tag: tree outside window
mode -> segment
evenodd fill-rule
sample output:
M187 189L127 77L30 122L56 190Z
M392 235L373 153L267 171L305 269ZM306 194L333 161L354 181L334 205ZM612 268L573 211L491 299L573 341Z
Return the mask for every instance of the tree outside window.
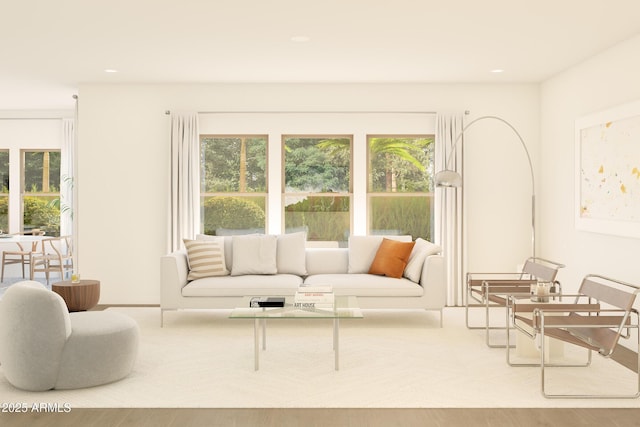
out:
M330 241L345 246L351 231L351 156L352 136L313 136L283 136L284 177L283 192L284 216L284 230L288 233L305 230L309 241Z
M264 233L266 229L267 161L267 135L241 135L237 136L213 135L201 135L200 139L201 157L201 231L210 235L244 234L253 233Z

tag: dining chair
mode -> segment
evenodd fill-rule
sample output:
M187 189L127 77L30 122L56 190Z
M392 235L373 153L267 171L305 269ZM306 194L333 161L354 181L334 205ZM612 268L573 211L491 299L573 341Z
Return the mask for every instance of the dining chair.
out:
M41 251L32 253L30 277L33 280L35 273L42 272L45 274L47 286L49 283L50 272L58 272L64 281L66 272L73 270L73 262L72 241L71 236L61 236L59 237L47 238L42 240Z
M15 241L16 245L18 246L18 250L7 251L3 251L2 256L2 262L0 276L0 282L4 281L5 265L21 264L22 268L22 277L25 278L25 266L29 266L30 269L32 254L37 251L38 241L24 242ZM12 235L18 237L24 235L26 233L16 233ZM30 231L28 235L34 235ZM44 231L43 233L37 235L44 235Z

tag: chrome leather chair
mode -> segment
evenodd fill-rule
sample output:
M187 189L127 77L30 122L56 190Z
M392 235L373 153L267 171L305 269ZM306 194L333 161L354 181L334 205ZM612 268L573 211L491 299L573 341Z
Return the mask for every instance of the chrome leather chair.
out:
M491 326L490 321L490 311L494 308L508 309L509 296L514 295L528 296L532 285L542 282L551 284L550 292L554 294L562 292L560 282L556 280L559 268L564 268L563 264L537 257L530 257L524 263L522 269L519 273L467 273L466 288L465 317L467 329L485 329L486 343L488 347L504 348L507 344L493 344L490 339L490 330L506 330L508 326ZM484 325L471 325L469 318L469 309L478 308L485 311ZM507 315L502 316L506 319Z
M633 308L640 287L629 283L603 276L591 274L583 278L578 292L573 299L573 304L562 303L557 306L553 304L542 305L534 310L531 318L520 317L520 321L528 323L535 335L539 333L540 341L541 392L546 398L636 398L640 396L640 329L638 311ZM611 392L601 393L554 393L547 391L547 367L562 367L558 364L549 365L545 360L545 340L548 336L566 344L578 346L587 349L587 361L584 366L591 365L593 351L605 358L617 363L634 372L633 385L634 391L630 393ZM632 339L636 341L630 346L622 345L620 339ZM596 379L597 389L603 389L602 384ZM515 316L518 317L517 310L514 309Z

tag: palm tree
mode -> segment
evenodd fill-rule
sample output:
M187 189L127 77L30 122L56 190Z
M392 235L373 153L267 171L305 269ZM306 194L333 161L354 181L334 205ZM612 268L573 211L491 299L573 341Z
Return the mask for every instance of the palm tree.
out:
M412 154L420 148L409 142L405 139L395 138L371 138L369 149L372 156L384 155L385 183L385 190L393 192L397 191L395 163L394 160L399 159L404 160L415 166L421 172L425 171L425 166ZM350 140L346 139L328 139L321 141L318 145L319 148L326 150L328 154L333 156L344 155L349 152L350 146Z

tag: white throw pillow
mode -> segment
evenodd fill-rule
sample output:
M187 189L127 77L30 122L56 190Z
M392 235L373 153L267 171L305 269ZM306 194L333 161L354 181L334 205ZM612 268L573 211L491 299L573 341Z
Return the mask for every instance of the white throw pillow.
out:
M195 240L183 239L187 253L189 267L188 280L195 280L201 278L215 276L222 276L230 274L225 265L224 243L223 238L212 240Z
M305 249L306 241L306 232L297 232L295 233L277 235L277 272L281 274L293 274L304 277L307 273L306 266L306 253Z
M232 241L233 261L231 275L233 276L251 274L277 274L276 252L277 248L277 237L274 235L245 235L243 236L233 236Z
M404 277L405 277L414 282L419 283L421 276L423 264L428 256L440 253L442 248L438 245L434 244L421 238L417 238L415 244L404 271Z
M387 238L404 242L411 242L412 240L411 236L406 235L404 236L349 236L349 261L348 272L351 273L369 273L368 272L383 238Z

